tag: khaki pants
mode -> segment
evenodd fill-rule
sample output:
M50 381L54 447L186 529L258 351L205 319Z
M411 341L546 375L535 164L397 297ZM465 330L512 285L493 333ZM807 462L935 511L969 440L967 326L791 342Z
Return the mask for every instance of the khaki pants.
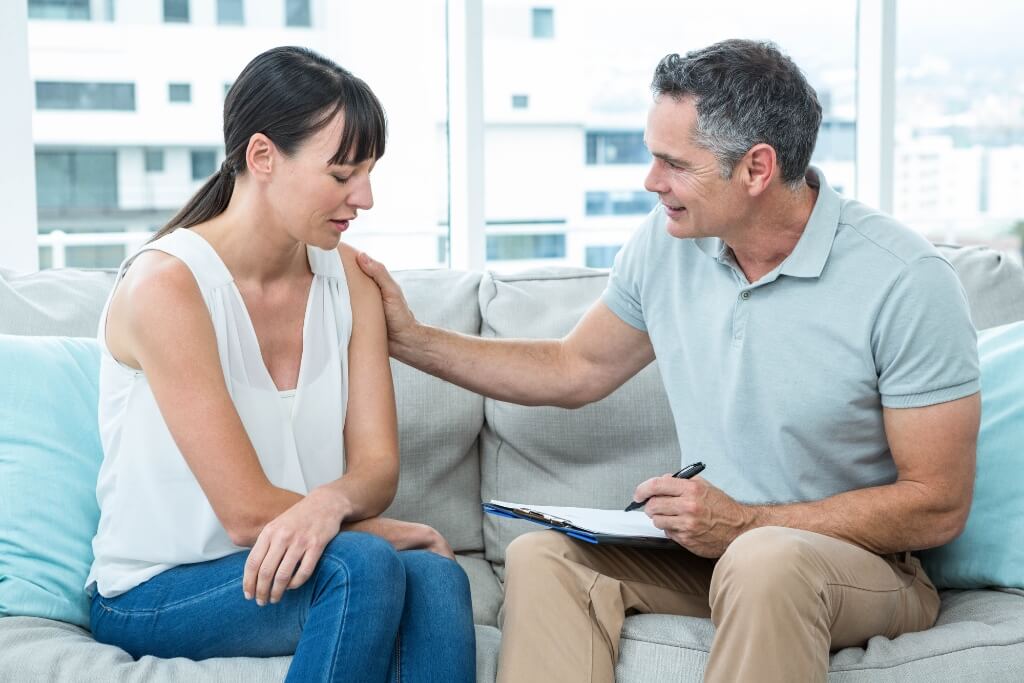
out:
M931 627L937 616L940 598L915 558L906 553L882 557L851 544L823 535L796 529L765 526L741 535L718 561L698 557L683 549L661 550L586 544L553 531L532 532L516 539L506 552L506 588L498 683L551 681L612 683L619 650L620 631L626 614L661 613L711 618L717 629L704 680L725 682L766 681L797 682L827 680L829 650L864 644L873 635L894 636Z

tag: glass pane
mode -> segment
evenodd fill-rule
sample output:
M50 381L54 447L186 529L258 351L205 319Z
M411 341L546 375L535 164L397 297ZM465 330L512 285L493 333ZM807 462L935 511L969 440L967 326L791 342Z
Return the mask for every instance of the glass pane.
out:
M37 81L35 85L36 97L36 108L42 110L94 110L131 111L135 109L134 84L126 83L61 82Z
M1024 237L1024 197L1020 182L1024 169L1024 46L1020 39L1020 27L1024 25L1024 5L1014 0L988 0L981 11L976 4L951 4L936 12L936 5L918 0L901 0L898 4L898 46L894 186L894 212L897 217L932 240L962 244L984 243L1003 248L1017 249Z
M727 38L771 39L802 68L823 105L824 119L813 160L833 186L850 190L854 180L856 0L822 4L808 0L785 0L775 3L745 3L741 11L727 4L695 6L675 0L635 0L626 11L620 0L558 1L537 8L519 0L484 0L485 203L487 234L561 234L565 238L563 255L535 256L539 263L604 267L658 200L643 188L650 158L642 139L651 97L649 87L655 66L667 53L685 53ZM504 257L510 251L488 249L489 267L516 269L530 264ZM525 98L529 108L518 108L516 97Z
M162 172L164 169L164 150L145 150L144 164L146 172Z
M28 0L28 17L32 19L83 20L91 19L89 0Z
M310 6L309 0L286 0L286 26L293 27L307 27L311 26Z
M117 152L76 150L72 151L36 151L36 178L38 207L58 215L70 209L92 208L94 209L117 207Z
M532 34L534 38L554 38L554 10L550 8L533 8L532 13Z
M189 23L189 0L163 0L164 16L164 21L170 23Z
M100 246L66 246L66 267L93 268L117 268L126 257L126 250L124 246L118 245L104 245Z
M179 84L173 83L169 85L169 101L187 103L191 101L191 86L188 84Z
M243 10L243 0L217 0L217 18L218 24L227 25L240 25L244 23Z
M192 180L205 180L217 170L217 153L212 150L191 150L191 174Z

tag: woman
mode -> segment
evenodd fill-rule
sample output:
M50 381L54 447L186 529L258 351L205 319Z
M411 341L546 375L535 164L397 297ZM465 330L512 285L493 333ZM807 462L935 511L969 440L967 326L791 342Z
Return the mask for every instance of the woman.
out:
M475 673L474 635L468 583L445 540L430 527L379 518L396 493L398 470L397 421L380 293L354 263L355 251L339 240L359 211L373 206L369 175L385 144L385 113L366 84L321 55L299 47L272 48L251 61L231 88L224 106L225 161L219 171L142 251L126 261L101 319L100 423L104 454L97 491L101 512L88 588L93 595L91 625L96 640L120 646L133 656L192 657L293 655L288 681L473 680Z

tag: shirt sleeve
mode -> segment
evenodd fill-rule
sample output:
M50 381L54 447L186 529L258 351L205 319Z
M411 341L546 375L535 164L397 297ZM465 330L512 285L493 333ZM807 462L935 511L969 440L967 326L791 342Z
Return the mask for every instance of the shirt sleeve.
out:
M643 310L643 283L648 245L651 231L654 227L656 208L630 238L616 256L602 300L620 319L638 330L647 331Z
M976 393L980 387L976 331L971 321L966 294L952 266L940 256L927 256L908 263L881 306L872 334L872 342L882 406L890 408L907 408L922 407L950 401Z

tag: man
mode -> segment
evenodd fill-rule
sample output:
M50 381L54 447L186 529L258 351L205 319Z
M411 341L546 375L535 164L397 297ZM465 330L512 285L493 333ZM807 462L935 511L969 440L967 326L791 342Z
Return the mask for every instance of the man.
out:
M509 545L500 680L612 681L624 614L643 611L710 617L717 628L705 675L708 681L824 681L830 650L931 627L938 613L939 596L910 551L945 544L963 529L970 503L980 406L975 336L962 288L951 266L923 239L876 210L838 196L809 164L822 114L815 93L794 63L770 44L731 40L683 56L669 55L656 68L645 140L654 158L644 186L662 200L615 260L606 292L562 340L482 340L417 323L385 268L362 254L360 264L382 289L393 357L484 395L521 404L577 407L605 397L657 357L683 449L708 463L704 477L687 480L659 477L639 484L634 495L657 526L681 547L677 552L588 545L549 531L524 535Z

